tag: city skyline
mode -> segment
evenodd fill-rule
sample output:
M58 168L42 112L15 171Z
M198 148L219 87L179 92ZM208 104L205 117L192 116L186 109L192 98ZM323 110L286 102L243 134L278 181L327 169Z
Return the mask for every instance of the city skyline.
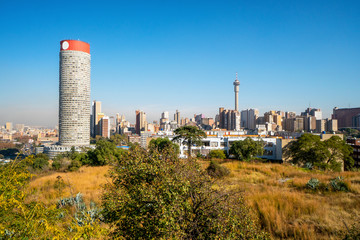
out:
M58 57L54 52L58 51L60 39L79 39L90 43L92 47L91 99L103 102L103 112L112 117L117 113L124 114L131 122L135 122L135 109L146 112L148 121L158 120L162 112L169 111L171 116L177 108L185 118L201 113L208 117L215 117L219 107L234 109L233 82L237 71L241 82L239 94L239 110L254 108L259 109L260 114L271 110L294 111L298 114L309 106L322 109L325 118L330 116L334 107L358 107L359 103L357 89L352 86L358 83L360 72L358 57L360 52L358 27L360 22L358 2L329 2L326 6L309 2L281 3L260 2L263 4L228 2L218 5L209 1L200 3L180 2L151 4L146 2L112 4L114 8L99 6L92 2L85 6L86 11L77 12L84 6L76 2L66 16L61 14L65 7L46 3L1 3L0 7L4 10L0 17L3 31L0 42L4 47L0 61L0 79L3 91L0 97L0 123L11 122L32 125L53 126L58 125Z

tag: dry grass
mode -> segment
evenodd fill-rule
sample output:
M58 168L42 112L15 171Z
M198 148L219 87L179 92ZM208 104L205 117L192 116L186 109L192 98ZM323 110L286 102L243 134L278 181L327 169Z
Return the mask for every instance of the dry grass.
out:
M354 218L360 215L360 172L347 172L339 173L315 171L310 171L284 164L254 163L248 163L233 161L231 162L225 162L222 164L231 170L231 174L222 180L218 185L222 185L232 189L236 189L244 192L247 202L254 210L258 216L263 227L270 232L274 239L338 239L342 237L346 228L344 222L349 226L355 221ZM312 178L316 178L326 184L332 179L338 176L342 176L351 188L351 192L341 192L311 191L305 187L306 183Z
M83 194L85 202L88 203L92 201L99 203L102 190L101 189L101 185L105 184L109 179L105 177L110 167L108 166L103 166L101 167L82 167L79 171L75 172L56 172L49 175L43 176L38 177L32 180L29 187L29 191L31 191L30 199L33 200L40 201L46 204L52 204L61 197L69 197L70 195L74 195L80 192ZM64 180L65 186L62 192L58 192L60 191L55 188L55 183L59 175Z
M243 191L248 205L254 209L254 213L258 216L263 227L270 232L274 239L341 239L346 228L344 222L348 226L352 225L356 216L360 216L360 172L346 172L340 173L313 171L309 171L289 165L283 164L255 163L247 163L235 161L222 161L222 165L232 170L230 175L217 182L217 186L225 186L232 189ZM86 202L92 201L100 202L101 186L109 180L105 177L110 167L82 167L79 172L55 173L33 179L30 184L31 198L49 204L54 203L59 197L59 192L53 187L58 175L70 186L65 188L62 197L70 196L70 190L74 194L81 191ZM310 178L316 178L325 183L338 176L343 176L351 188L351 192L338 192L312 191L304 187ZM200 161L201 166L205 169L210 161Z

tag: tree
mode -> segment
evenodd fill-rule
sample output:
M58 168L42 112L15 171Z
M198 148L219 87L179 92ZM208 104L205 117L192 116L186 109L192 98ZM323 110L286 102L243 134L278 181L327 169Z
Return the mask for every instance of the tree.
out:
M250 217L249 209L245 205L241 196L235 193L226 192L218 188L212 188L213 183L208 175L193 158L186 162L175 158L167 160L162 159L160 154L150 152L135 146L128 154L121 157L116 166L110 171L111 183L106 184L104 195L102 196L104 217L113 231L111 237L121 239L256 239L267 238L267 234L260 231L256 221Z
M207 137L206 133L202 130L195 126L182 126L184 127L177 128L174 132L176 136L173 139L173 141L182 141L183 144L187 144L188 148L188 153L189 159L191 156L192 150L192 145L196 144L197 145L201 145L202 143L201 139Z
M327 148L328 148L329 152L329 157L325 163L329 164L331 169L336 171L340 171L342 169L342 165L343 165L345 169L352 169L350 168L354 165L354 161L351 156L351 155L353 151L352 147L349 145L342 139L338 136L332 136L331 138L324 141Z
M224 159L226 158L226 154L225 154L224 150L217 149L215 150L211 150L209 153L209 157L211 158Z
M352 151L351 147L346 144L344 140L343 140L337 136L333 136L329 139L325 141L321 141L320 136L315 135L311 134L303 134L297 141L293 141L289 143L286 147L284 151L284 156L291 159L292 162L296 164L303 164L309 163L318 168L323 169L329 169L337 171L341 171L341 161L348 168L352 166L353 160L350 155Z
M259 155L263 155L264 149L264 144L262 140L256 141L248 137L246 139L242 141L242 140L232 142L232 144L230 148L230 154L231 154L235 155L236 159L243 160L249 160L255 156Z
M166 158L171 157L173 157L172 154L178 155L180 151L179 145L175 143L174 143L167 138L158 138L150 140L149 147L148 147L151 152L156 151Z

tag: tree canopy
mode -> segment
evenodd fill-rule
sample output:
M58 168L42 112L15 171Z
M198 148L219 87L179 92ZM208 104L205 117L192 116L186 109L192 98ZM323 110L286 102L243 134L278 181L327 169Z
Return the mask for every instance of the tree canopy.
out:
M236 159L243 160L249 160L254 157L258 155L263 155L264 147L264 143L262 140L256 141L248 137L244 140L240 140L232 142L230 149L230 154L231 154L235 155Z
M201 138L202 139L207 137L206 133L202 130L195 126L192 126L188 125L190 126L185 126L178 128L174 131L175 136L176 135L173 139L173 141L182 141L182 143L187 145L188 147L188 153L189 157L191 157L192 149L193 144L200 145L202 144Z
M315 167L322 169L329 169L339 171L342 169L342 165L348 169L352 167L354 162L351 157L352 149L348 144L338 136L333 136L329 139L321 142L320 136L315 135L311 134L303 134L298 140L290 142L285 149L284 154L285 157L290 158L293 163L298 164L305 164L309 163Z

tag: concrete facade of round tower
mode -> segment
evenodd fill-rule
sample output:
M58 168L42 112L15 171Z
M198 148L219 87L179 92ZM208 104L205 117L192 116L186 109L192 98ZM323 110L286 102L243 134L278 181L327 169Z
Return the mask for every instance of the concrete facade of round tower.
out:
M61 47L60 52L59 87L59 144L65 146L85 146L90 144L90 74L91 66L90 45L84 42L75 40L64 40L60 42Z

